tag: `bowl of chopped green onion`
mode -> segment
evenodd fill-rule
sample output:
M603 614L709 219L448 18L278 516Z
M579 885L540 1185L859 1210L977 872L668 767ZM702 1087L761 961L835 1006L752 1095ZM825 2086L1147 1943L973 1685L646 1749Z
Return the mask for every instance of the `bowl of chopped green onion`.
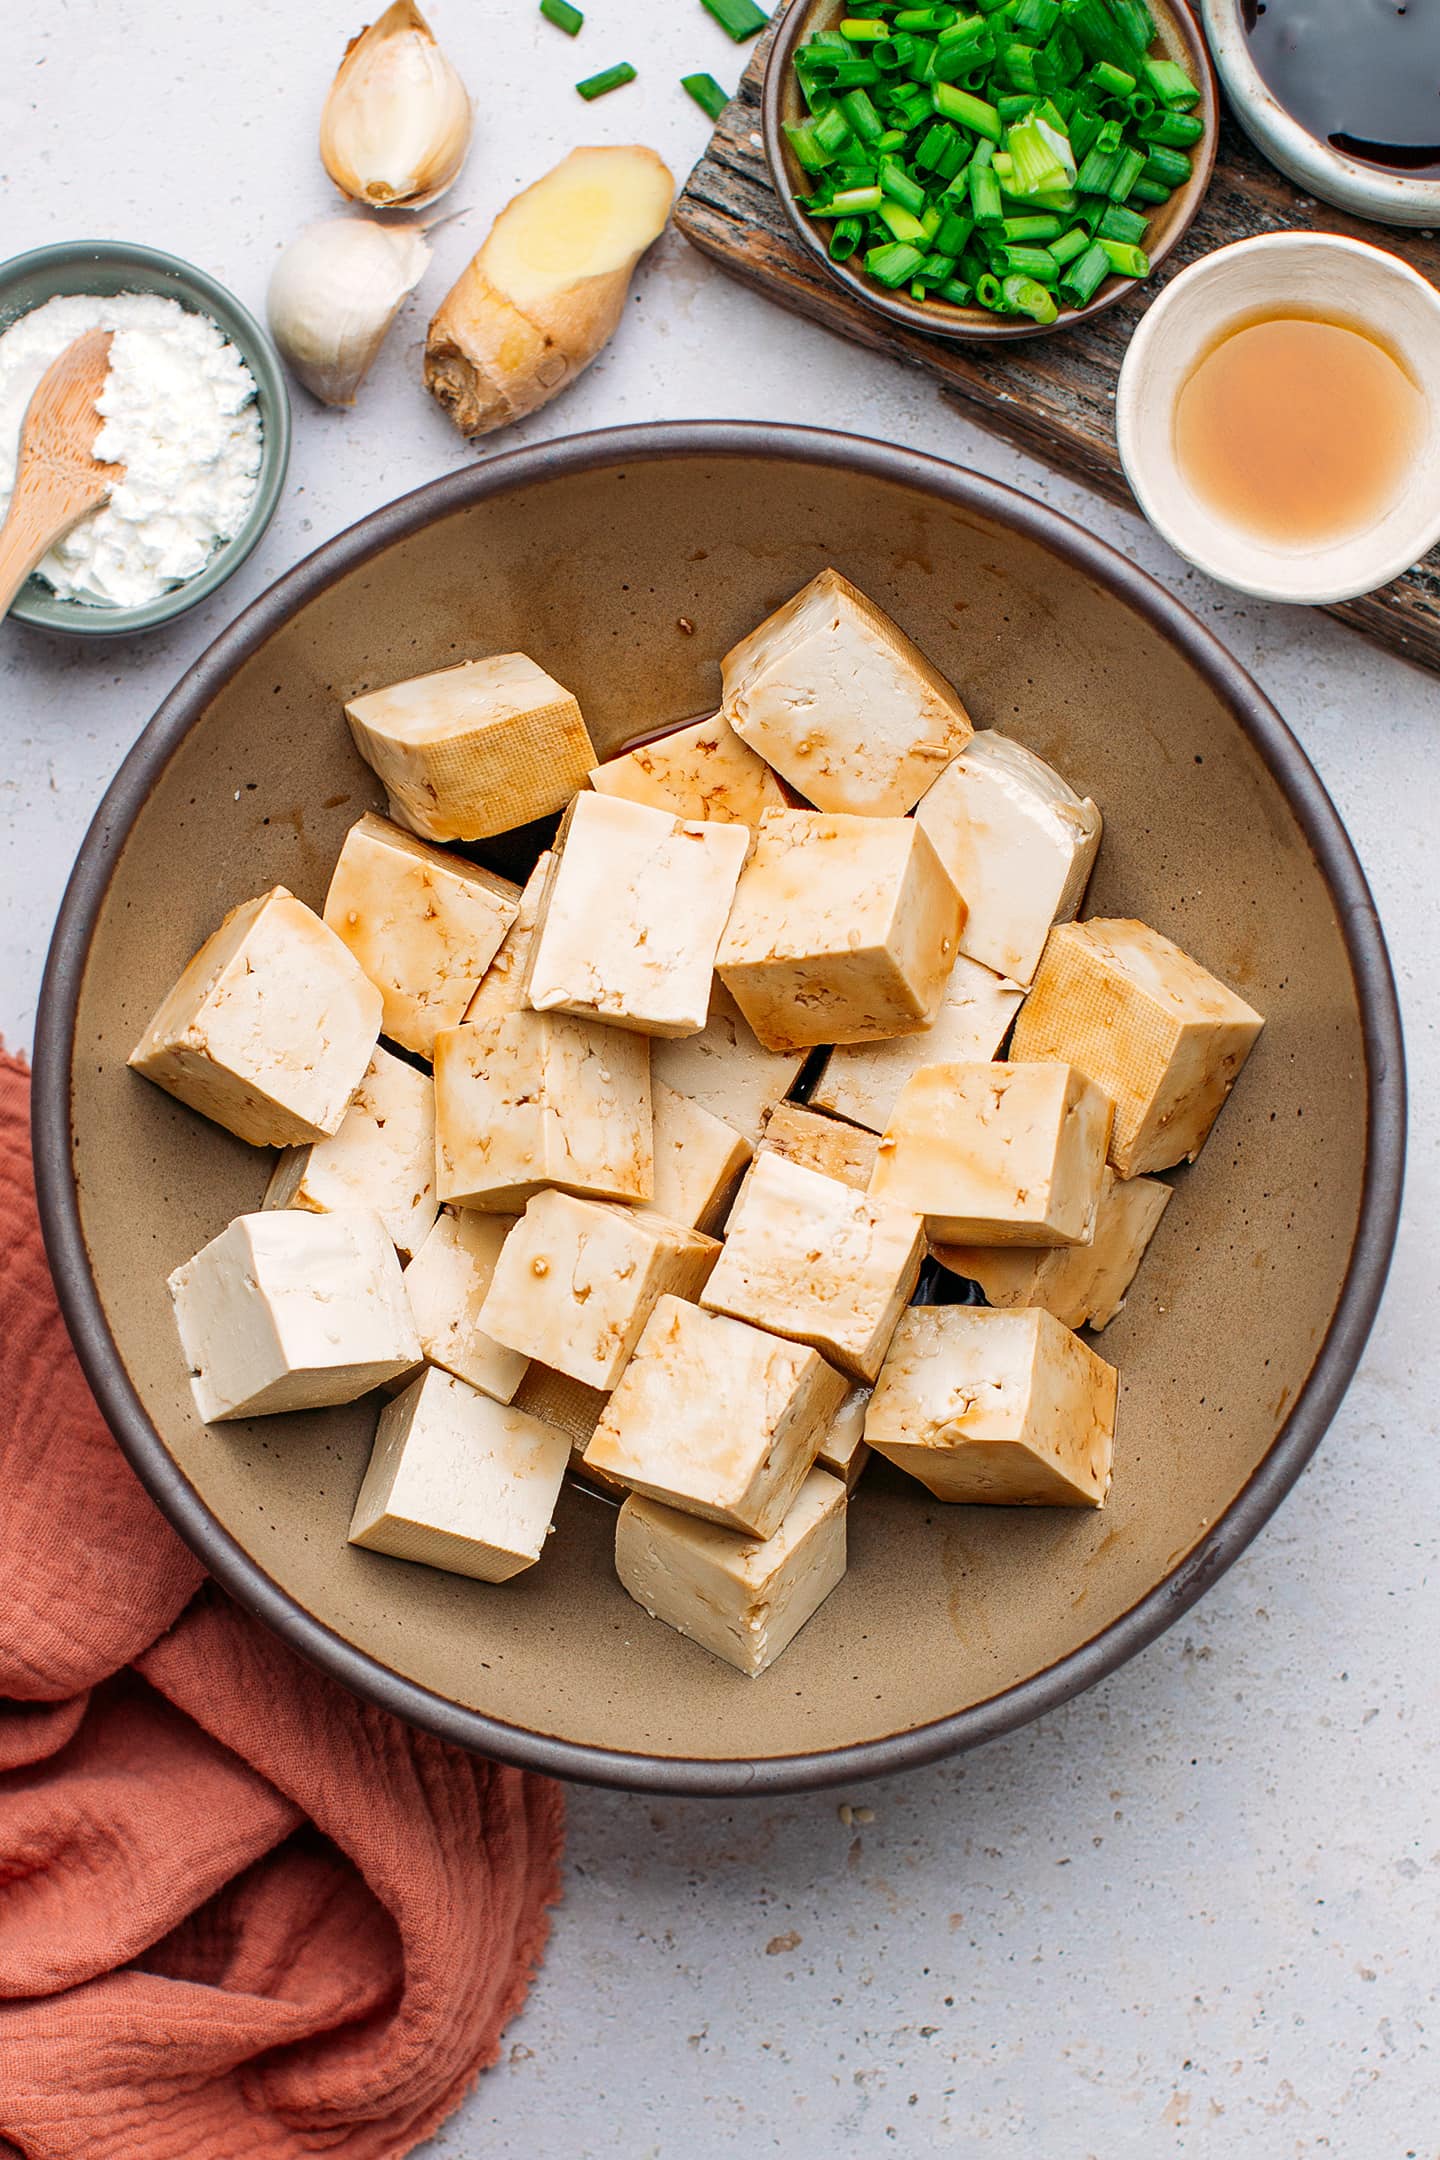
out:
M953 339L1021 338L1068 327L1111 305L1149 277L1190 227L1214 168L1218 94L1203 37L1181 0L964 0L959 4L908 4L902 0L791 0L768 60L763 99L764 142L776 190L807 252L858 299L906 327Z

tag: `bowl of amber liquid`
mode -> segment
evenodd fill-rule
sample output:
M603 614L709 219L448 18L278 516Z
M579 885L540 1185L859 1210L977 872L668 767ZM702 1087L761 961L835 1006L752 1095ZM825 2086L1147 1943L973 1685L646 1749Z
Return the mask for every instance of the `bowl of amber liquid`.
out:
M1378 589L1411 568L1440 541L1440 293L1407 264L1380 249L1334 235L1285 232L1244 241L1205 256L1172 281L1148 310L1129 347L1116 391L1117 436L1126 477L1145 516L1178 553L1221 582L1258 598L1329 605Z

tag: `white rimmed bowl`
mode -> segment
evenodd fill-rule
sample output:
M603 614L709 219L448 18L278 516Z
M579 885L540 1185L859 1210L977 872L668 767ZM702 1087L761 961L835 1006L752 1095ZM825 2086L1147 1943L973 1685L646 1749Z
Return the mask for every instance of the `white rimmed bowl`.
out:
M1332 235L1286 232L1253 238L1213 252L1179 274L1151 304L1128 347L1116 394L1118 448L1129 485L1146 517L1177 552L1222 583L1259 598L1316 605L1330 604L1375 590L1408 570L1440 541L1440 292L1402 260L1364 243ZM1391 350L1419 385L1427 405L1423 437L1400 493L1368 526L1321 546L1309 541L1292 549L1266 540L1220 516L1193 491L1178 466L1173 422L1180 391L1200 360L1229 330L1260 316L1288 312L1332 319L1368 331Z
M1243 24L1240 0L1199 0L1205 31L1218 75L1240 126L1265 157L1305 191L1358 217L1397 226L1426 227L1440 225L1440 181L1385 170L1350 157L1312 133L1280 103L1257 68Z

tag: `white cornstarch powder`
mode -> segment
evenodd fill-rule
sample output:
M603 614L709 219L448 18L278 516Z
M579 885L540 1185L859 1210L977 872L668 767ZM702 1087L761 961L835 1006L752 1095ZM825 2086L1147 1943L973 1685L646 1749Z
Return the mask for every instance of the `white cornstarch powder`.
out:
M0 518L13 492L21 427L26 407L44 371L74 339L91 328L114 330L107 381L96 405L103 421L94 446L96 458L125 466L127 475L105 504L88 516L44 557L38 571L60 597L102 606L140 606L200 572L218 545L239 531L255 495L261 459L261 427L254 378L214 321L157 295L58 296L25 315L0 336Z

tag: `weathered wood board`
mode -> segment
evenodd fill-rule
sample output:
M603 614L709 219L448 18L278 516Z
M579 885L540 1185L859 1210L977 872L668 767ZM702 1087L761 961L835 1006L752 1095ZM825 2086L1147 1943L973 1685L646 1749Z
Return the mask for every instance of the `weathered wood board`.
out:
M760 139L758 94L771 32L755 48L737 96L725 110L676 207L676 223L692 242L737 277L833 331L924 369L970 418L1105 495L1131 505L1114 441L1113 396L1121 359L1138 314L1164 279L1204 252L1252 234L1289 228L1347 233L1388 248L1440 285L1440 239L1366 224L1303 196L1253 149L1228 117L1224 120L1215 176L1195 224L1153 285L1077 329L1058 335L983 347L945 342L894 326L826 277L797 244L770 181ZM1328 610L1391 651L1440 672L1440 555L1440 550L1384 590Z

